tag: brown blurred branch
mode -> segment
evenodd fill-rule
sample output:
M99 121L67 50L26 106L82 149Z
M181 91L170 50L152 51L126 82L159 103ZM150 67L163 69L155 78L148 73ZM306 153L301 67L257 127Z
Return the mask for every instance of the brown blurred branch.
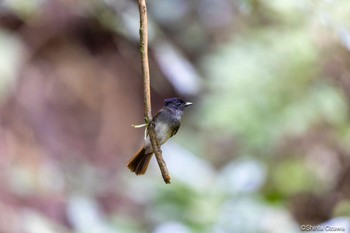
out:
M145 117L147 125L147 128L153 150L155 155L163 177L165 183L169 184L171 179L169 173L162 155L162 150L161 152L160 146L157 140L154 125L150 123L152 118L151 109L151 105L150 82L150 75L148 57L148 30L147 13L146 0L138 0L139 11L140 15L140 50L141 56L142 70L144 85L144 101Z

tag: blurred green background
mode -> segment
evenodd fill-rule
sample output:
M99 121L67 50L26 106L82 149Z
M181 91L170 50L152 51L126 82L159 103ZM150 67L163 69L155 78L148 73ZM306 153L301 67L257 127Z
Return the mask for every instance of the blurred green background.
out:
M131 124L143 123L143 95L138 42L139 18L136 0L1 0L0 8L0 232L9 233L239 233L296 233L302 231L302 226L315 226L323 224L340 228L336 232L350 232L350 133L349 114L350 92L350 1L346 0L214 0L149 0L150 60L152 83L153 114L161 107L165 98L178 96L195 104L187 110L179 133L162 148L172 179L172 185L164 184L154 158L145 176L137 177L126 168L127 162L143 143L143 129L132 129Z

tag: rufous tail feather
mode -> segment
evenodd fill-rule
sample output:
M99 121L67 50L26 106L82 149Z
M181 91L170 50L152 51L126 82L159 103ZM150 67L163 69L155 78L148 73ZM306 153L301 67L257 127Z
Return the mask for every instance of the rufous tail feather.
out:
M145 149L142 147L139 152L137 152L134 156L128 163L128 168L137 175L141 175L145 174L149 164L152 157L152 153L148 153L148 154L145 153Z

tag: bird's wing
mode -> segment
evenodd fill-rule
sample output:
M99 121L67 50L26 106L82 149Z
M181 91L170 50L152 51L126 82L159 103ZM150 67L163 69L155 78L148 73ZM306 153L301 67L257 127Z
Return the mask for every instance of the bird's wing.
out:
M171 135L171 137L175 135L178 131L179 127L180 129L180 123L178 126L174 128L174 130Z

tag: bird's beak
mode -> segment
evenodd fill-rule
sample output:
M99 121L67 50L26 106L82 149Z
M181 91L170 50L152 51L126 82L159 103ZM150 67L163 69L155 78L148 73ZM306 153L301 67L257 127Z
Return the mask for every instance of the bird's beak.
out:
M188 102L187 103L186 101L185 106L189 106L193 104L194 103Z

